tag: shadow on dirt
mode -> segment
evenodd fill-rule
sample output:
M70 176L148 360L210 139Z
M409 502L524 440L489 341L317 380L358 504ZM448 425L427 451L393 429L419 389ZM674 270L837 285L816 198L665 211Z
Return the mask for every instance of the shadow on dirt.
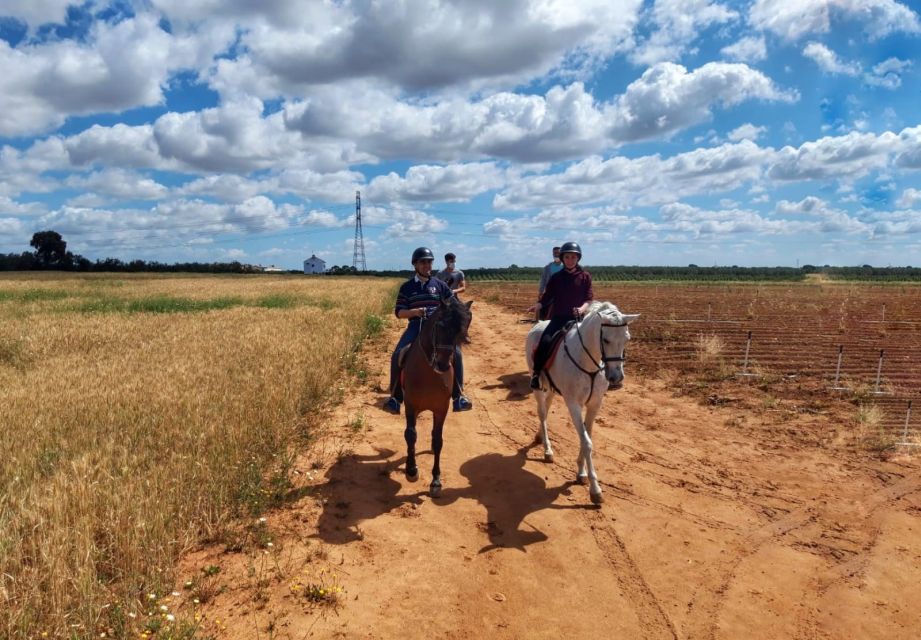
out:
M548 535L525 520L529 515L544 509L564 509L595 508L590 505L554 505L561 494L568 495L573 484L568 482L556 487L548 487L544 478L525 469L531 444L510 455L491 453L475 457L461 465L459 473L469 481L467 486L452 489L449 477L441 497L434 499L428 498L424 472L417 492L401 495L401 489L414 485L402 476L405 456L391 459L396 453L388 449L378 449L376 455L367 456L355 455L342 457L326 474L327 483L318 488L325 503L319 520L317 537L330 544L345 544L363 539L361 523L396 510L408 510L407 516L426 499L436 505L447 506L460 499L474 499L486 509L485 519L478 524L491 543L480 549L480 553L499 548L512 548L525 551L527 546L548 540ZM419 466L422 471L430 470L431 451L419 452Z
M516 373L507 374L497 377L498 383L483 386L482 389L486 390L507 389L508 393L504 400L511 401L519 401L527 399L530 394L529 380L529 376L527 372L518 372Z
M318 488L323 500L323 509L317 525L317 537L330 544L343 544L362 540L360 523L377 517L407 504L420 504L425 490L413 495L398 495L403 485L392 477L405 460L405 456L391 459L397 452L389 449L376 449L376 455L350 455L341 457L326 473L327 482Z

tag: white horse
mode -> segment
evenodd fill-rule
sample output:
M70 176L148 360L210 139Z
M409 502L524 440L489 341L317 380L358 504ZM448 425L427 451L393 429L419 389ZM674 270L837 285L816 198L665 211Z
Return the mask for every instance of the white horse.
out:
M580 441L577 482L583 485L587 476L590 483L590 498L594 504L600 504L603 500L592 459L592 425L601 407L605 391L609 388L618 389L622 387L624 376L623 367L625 346L630 337L627 325L638 318L640 314L622 314L612 302L592 302L582 321L573 325L567 333L551 365L544 367L541 376L541 389L534 391L540 423L537 441L544 443L544 460L550 462L554 459L548 433L547 417L552 400L557 392L561 395L568 408ZM537 323L528 333L526 341L526 355L529 372L533 372L533 352L548 321Z

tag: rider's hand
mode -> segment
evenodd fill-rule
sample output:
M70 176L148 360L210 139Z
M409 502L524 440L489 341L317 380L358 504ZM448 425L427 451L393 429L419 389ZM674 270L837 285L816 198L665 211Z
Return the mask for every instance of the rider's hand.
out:
M572 310L574 318L581 319L583 315L581 309L581 307L574 307Z
M527 312L534 312L538 311L542 307L541 303L538 302L533 305L527 309Z

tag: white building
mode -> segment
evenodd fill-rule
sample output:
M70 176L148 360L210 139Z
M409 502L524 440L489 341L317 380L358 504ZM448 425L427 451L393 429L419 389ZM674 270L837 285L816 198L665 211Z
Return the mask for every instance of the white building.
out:
M311 255L311 257L303 262L303 270L305 274L309 274L324 273L326 270L326 262L315 255Z

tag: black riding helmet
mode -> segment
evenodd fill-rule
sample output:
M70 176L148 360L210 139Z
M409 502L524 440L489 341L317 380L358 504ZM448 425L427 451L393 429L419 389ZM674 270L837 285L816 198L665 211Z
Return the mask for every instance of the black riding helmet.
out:
M424 247L418 247L413 253L411 262L414 266L417 261L425 259L434 261L434 255L430 248Z
M560 248L560 256L566 253L574 253L580 257L582 257L582 253L580 245L578 243L569 241L562 244Z

